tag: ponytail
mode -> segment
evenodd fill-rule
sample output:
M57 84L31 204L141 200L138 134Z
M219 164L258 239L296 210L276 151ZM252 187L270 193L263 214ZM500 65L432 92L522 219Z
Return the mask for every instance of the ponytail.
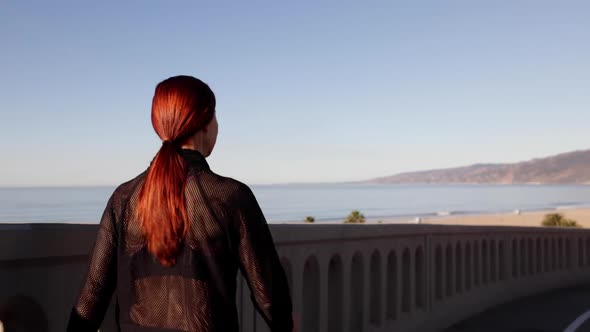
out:
M136 212L143 232L146 237L149 252L160 261L162 265L169 266L174 265L184 239L189 227L189 222L187 216L184 191L186 183L186 172L183 158L178 152L173 142L165 140L155 157L149 169L144 183L139 195L139 201Z

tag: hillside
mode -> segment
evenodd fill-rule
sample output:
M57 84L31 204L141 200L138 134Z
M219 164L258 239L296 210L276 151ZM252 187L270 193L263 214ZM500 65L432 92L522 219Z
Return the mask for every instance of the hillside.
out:
M372 179L365 181L371 183L416 184L420 183L425 184L463 183L476 184L590 184L590 150L585 150L566 153L544 158L535 159L528 161L510 164L479 164L463 167L415 172L405 173Z

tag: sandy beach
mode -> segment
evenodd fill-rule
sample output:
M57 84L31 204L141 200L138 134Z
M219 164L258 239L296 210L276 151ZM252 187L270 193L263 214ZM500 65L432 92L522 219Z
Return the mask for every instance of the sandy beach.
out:
M497 226L516 226L541 227L541 223L545 215L549 213L560 213L566 218L575 220L581 226L586 228L590 227L590 209L565 209L563 210L551 210L531 212L525 212L520 214L510 213L482 215L466 216L455 216L432 218L424 218L421 223L429 224L460 225Z
M590 208L573 208L571 209L555 209L531 212L511 213L500 213L492 214L443 216L422 218L419 224L458 225L491 226L514 226L537 227L543 227L541 224L546 214L553 213L557 213L562 214L565 218L575 220L579 226L586 228L590 228ZM371 217L366 217L366 224L384 224L389 223L400 224L412 224L416 223L416 219L407 219L380 217L379 218ZM342 223L345 218L329 220L316 221L316 224L329 224ZM286 222L278 222L278 223L301 224L308 224L301 221L290 221Z
M473 215L463 215L422 218L419 224L446 225L463 225L486 226L514 226L537 227L542 227L541 223L547 213L558 213L562 215L566 218L575 220L581 226L585 228L590 228L590 208L573 208L571 209L558 209L529 212L522 212L518 214L514 212ZM416 219L411 220L395 218L374 218L368 217L366 223L369 224L417 224ZM332 220L329 222L343 222L339 220Z

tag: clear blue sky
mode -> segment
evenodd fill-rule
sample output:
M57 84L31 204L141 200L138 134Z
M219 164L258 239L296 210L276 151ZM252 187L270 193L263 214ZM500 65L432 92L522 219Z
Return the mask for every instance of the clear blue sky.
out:
M126 181L146 169L160 145L149 120L151 100L156 83L170 76L189 73L210 84L218 99L219 139L209 162L216 172L251 184L359 180L401 172L463 165L479 162L510 162L590 147L590 4L586 1L337 1L331 2L301 1L224 3L209 1L135 1L90 3L42 1L4 1L0 3L0 186L111 185Z

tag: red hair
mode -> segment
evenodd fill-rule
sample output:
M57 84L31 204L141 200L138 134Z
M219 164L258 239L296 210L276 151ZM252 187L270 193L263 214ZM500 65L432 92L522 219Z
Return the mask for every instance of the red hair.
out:
M188 76L177 76L166 79L157 85L153 99L151 118L154 129L163 142L162 146L151 163L144 183L140 191L136 213L150 253L166 266L174 265L182 244L190 226L187 214L185 198L186 172L184 161L178 150L184 141L207 125L213 118L215 111L215 97L208 85L198 79Z

